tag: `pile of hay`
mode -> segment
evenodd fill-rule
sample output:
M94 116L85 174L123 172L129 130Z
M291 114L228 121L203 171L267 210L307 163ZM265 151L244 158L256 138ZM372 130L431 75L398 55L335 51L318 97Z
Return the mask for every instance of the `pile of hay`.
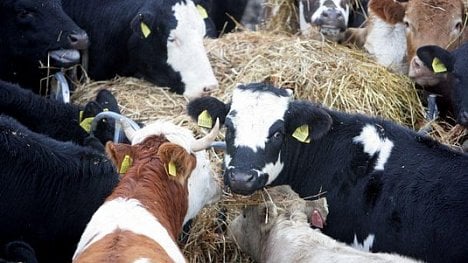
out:
M220 84L220 89L213 95L224 101L228 101L233 88L238 83L268 81L276 85L293 89L297 98L317 101L333 108L349 112L358 112L381 116L411 127L417 127L423 116L423 108L412 83L407 77L390 73L384 68L375 64L366 54L342 46L315 41L308 41L296 37L259 33L235 33L216 40L207 40L206 44L209 56ZM133 119L145 122L161 118L167 118L180 125L190 128L198 135L204 132L193 123L185 113L186 100L181 96L155 86L147 82L133 78L117 78L111 81L89 82L81 85L71 98L76 102L82 104L94 97L99 89L108 88L116 95L123 113ZM245 198L225 193L224 198L217 204L205 209L194 221L192 229L186 243L182 245L189 262L252 262L249 258L241 253L235 243L221 231L226 225L217 218L221 214L225 214L225 222L230 222L247 202L255 202L255 198ZM213 169L220 173L222 154L210 150Z

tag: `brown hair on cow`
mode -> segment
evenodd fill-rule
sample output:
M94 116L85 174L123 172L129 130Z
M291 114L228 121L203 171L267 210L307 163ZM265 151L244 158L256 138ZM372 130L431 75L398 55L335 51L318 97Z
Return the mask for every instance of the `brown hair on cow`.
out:
M394 24L403 22L403 20L405 13L405 4L403 3L396 2L393 0L371 0L369 3L368 10L372 11L374 14L390 24Z

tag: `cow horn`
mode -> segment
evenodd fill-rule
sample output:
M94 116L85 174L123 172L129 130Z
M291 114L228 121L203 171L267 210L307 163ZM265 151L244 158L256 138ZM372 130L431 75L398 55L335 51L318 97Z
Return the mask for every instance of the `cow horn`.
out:
M114 119L115 123L114 142L119 142L120 134L121 130L120 125L124 122L135 129L139 129L139 126L132 120L120 114L113 112L109 111L105 111L98 114L94 117L92 122L91 125L90 133L93 135L95 131L100 120L107 118ZM122 120L126 120L124 121L122 123Z
M215 139L219 132L219 119L217 119L215 124L212 130L205 136L204 137L197 140L192 143L191 148L192 152L195 152L203 150L209 148L212 143Z
M126 117L122 116L123 118L120 119L120 122L122 125L123 130L126 136L129 140L131 142L132 142L135 135L135 132L139 129L140 129L138 125L136 123L132 123L133 121Z

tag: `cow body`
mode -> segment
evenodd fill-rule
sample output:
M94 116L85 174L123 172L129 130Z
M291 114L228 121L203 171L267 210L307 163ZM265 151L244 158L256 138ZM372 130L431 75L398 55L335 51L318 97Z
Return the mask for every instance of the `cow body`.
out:
M40 64L48 65L48 54L50 54L51 66L68 66L78 62L80 58L79 50L86 49L88 45L88 35L66 15L59 0L47 0L38 2L33 0L5 0L0 3L0 34L2 38L0 42L0 79L20 84L24 87L40 93L40 80L47 76L45 69L39 69ZM46 90L41 90L43 95Z
M303 197L324 193L327 198L330 210L324 233L343 242L356 245L366 243L372 251L393 252L433 262L464 262L468 256L465 248L468 241L466 234L468 224L466 216L468 209L465 201L468 193L467 156L408 129L384 120L334 111L303 101L292 101L290 92L262 84L252 84L235 88L230 106L213 102L212 98L201 99L188 105L191 116L198 116L200 110L207 109L213 117L225 118L226 128L225 182L235 193L250 194L266 185L288 184Z
M25 241L33 247L37 255L39 262L66 262L70 260L80 236L91 217L111 192L118 181L118 175L111 161L102 154L90 148L76 145L70 142L60 142L43 135L32 132L10 117L0 116L0 144L2 155L0 161L3 168L1 172L0 195L0 245L17 240Z
M197 156L189 153L191 147L189 142L194 141L193 136L186 137L187 132L182 128L166 123L160 122L146 127L132 135L127 135L132 140L132 145L116 145L111 143L107 145L107 151L117 165L122 162L122 155L129 155L133 162L112 194L93 216L82 236L74 256L74 262L101 262L111 258L117 258L125 262L185 262L184 256L178 247L176 241L184 223L194 216L206 203L219 197L219 187L213 188L208 192L194 188L196 184L212 185L213 178L209 177L209 167L197 167ZM189 215L190 206L194 213ZM204 162L205 156L199 159ZM171 173L171 165L175 166Z
M99 80L112 78L116 75L141 77L159 86L168 87L173 91L191 98L198 97L210 92L217 87L218 83L214 75L203 44L203 38L206 32L205 23L191 0L140 0L136 1L114 0L110 2L103 0L62 0L65 11L82 27L87 31L90 37L91 45L89 51L89 74L91 78Z

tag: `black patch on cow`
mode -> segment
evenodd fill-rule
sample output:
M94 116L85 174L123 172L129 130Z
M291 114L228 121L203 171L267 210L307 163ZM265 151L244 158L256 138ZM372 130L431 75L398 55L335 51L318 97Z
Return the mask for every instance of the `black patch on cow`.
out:
M290 97L290 96L287 90L283 89L279 89L275 87L272 85L264 83L251 83L247 85L238 85L237 88L241 90L246 90L254 92L266 92L270 93L279 97Z
M274 122L269 129L268 136L268 138L270 138L276 134L276 136L278 136L277 132L281 133L281 135L284 135L285 133L284 121L280 120L278 120Z
M187 106L187 111L189 116L196 121L198 117L203 111L207 110L211 116L213 120L213 126L215 123L215 121L218 117L222 126L225 123L227 115L230 109L230 104L226 104L216 98L212 97L202 97L190 101Z
M350 165L352 166L350 168L354 175L353 177L353 181L355 181L360 178L367 176L373 171L377 160L378 154L371 156L368 153L364 152L364 148L362 144L358 144L353 148L357 149L353 152L351 161Z
M392 212L388 221L390 222L387 222L391 225L395 232L400 232L402 228L402 222L400 214L397 210L392 211Z
M383 175L383 171L376 171L370 175L364 191L364 199L366 204L369 209L372 209L375 205L382 191L383 185L382 178L381 178Z

